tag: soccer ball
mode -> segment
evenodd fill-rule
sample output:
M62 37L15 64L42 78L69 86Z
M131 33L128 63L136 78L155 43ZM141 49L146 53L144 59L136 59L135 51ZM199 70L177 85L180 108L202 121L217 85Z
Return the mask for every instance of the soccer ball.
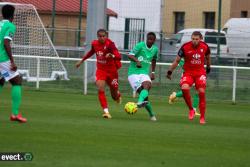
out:
M127 103L126 103L124 108L126 113L131 114L133 114L137 112L138 108L137 109L137 104L133 102L129 102Z

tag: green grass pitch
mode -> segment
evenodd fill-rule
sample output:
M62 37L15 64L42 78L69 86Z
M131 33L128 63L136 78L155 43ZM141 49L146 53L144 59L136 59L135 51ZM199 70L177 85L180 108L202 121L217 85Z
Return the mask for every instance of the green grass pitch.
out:
M28 123L24 124L9 121L9 117L11 106L10 88L6 87L1 94L0 99L0 152L32 152L34 157L33 161L17 162L6 162L0 161L0 166L3 167L19 166L24 167L28 166L37 167L99 167L103 166L112 167L160 167L164 166L173 167L182 167L186 166L195 167L205 167L209 166L214 167L245 167L250 166L250 107L249 103L243 103L235 105L224 102L208 102L207 109L207 124L203 126L199 125L199 119L197 118L191 122L188 119L187 109L182 100L173 105L169 105L166 98L151 97L154 110L157 114L158 122L150 122L147 114L145 110L141 109L134 115L129 115L123 111L124 102L136 100L129 97L124 97L122 106L114 103L109 97L110 111L113 117L111 120L106 120L101 117L101 110L96 95L89 95L85 96L80 94L66 93L59 93L42 91L24 90L23 99L21 109L23 113L28 119Z

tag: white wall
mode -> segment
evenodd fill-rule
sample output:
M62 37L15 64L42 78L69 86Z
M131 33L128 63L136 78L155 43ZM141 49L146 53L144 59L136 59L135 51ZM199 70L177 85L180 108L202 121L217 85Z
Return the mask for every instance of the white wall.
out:
M161 0L107 0L107 7L114 11L118 14L118 18L110 18L109 26L110 34L109 32L109 37L116 42L116 44L119 48L123 48L124 40L125 22L125 18L140 18L145 19L145 31L147 32L152 31L157 33L160 32L161 26L160 27L161 9Z

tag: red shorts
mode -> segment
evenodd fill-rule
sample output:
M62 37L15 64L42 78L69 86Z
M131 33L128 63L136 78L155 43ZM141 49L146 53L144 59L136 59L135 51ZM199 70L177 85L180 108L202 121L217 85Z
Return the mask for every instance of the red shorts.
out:
M194 83L196 88L197 89L202 88L206 88L206 74L202 73L204 74L198 74L186 73L184 72L181 78L180 82L180 86L184 85L182 84L187 84L191 87Z
M119 84L118 83L118 72L116 71L112 71L106 72L108 71L98 70L97 68L96 73L96 81L101 80L105 80L106 82L109 86L114 88L118 88Z

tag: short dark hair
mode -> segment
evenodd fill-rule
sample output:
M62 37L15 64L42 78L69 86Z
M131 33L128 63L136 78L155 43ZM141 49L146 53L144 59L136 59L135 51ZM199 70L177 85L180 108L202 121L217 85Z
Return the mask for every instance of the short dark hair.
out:
M203 37L200 31L195 31L192 33L192 37L193 35L196 36L200 36L201 40Z
M156 34L153 32L149 32L148 34L147 32L147 37L151 35L154 36L155 40L156 38Z
M15 7L12 5L6 4L8 5L4 5L2 8L2 15L4 19L9 19L14 18Z
M107 31L106 30L101 28L102 29L98 29L97 34L100 32L105 32L103 33L107 34Z

